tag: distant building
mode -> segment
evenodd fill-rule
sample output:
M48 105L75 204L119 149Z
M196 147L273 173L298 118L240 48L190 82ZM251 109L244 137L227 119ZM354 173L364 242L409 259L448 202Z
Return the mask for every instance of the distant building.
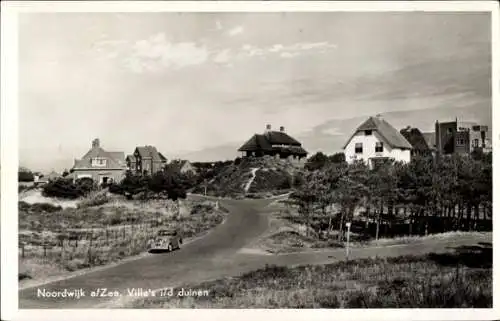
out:
M469 154L474 151L481 151L486 152L491 151L491 146L487 136L488 126L480 125L474 122L467 122L455 120L456 121L448 122L442 122L436 121L435 126L435 133L436 151L443 155L452 154Z
M402 134L379 115L375 117L370 117L357 128L344 146L344 154L348 163L352 163L357 160L362 160L372 168L379 161L390 159L397 161L410 162L412 146Z
M306 158L308 153L302 146L302 144L290 136L285 132L285 128L281 126L279 131L274 131L271 129L271 125L267 125L264 134L255 134L237 150L242 153L244 157L253 157L272 156L281 159L287 159L300 161Z
M59 174L54 171L52 171L48 174L46 174L36 173L34 176L34 184L37 185L41 185L46 184L51 181L57 180L57 179L62 177L63 176Z
M91 178L99 184L108 183L112 181L119 182L124 176L126 170L126 166L124 156L124 152L113 152L105 151L100 145L99 139L94 139L92 142L92 148L80 159L76 159L73 167L70 172L69 178L77 179L86 177Z
M193 174L193 175L197 173L197 171L196 167L187 160L175 160L171 162L170 161L169 167L183 174Z
M432 149L429 145L425 137L421 131L417 128L412 128L410 125L400 131L400 132L412 146L411 156L423 156L432 155Z
M167 163L167 158L162 155L155 147L148 145L136 147L133 154L126 157L127 168L131 171L141 175L145 174L148 175L153 174L164 169Z

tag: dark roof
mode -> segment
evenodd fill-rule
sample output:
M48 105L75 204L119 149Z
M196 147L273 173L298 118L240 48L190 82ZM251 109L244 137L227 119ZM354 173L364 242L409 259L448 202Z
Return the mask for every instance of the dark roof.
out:
M427 144L431 149L436 147L436 137L435 132L429 132L427 133L423 133L423 136L427 143Z
M420 151L427 151L430 149L425 138L418 128L405 128L400 131L400 132L406 139L412 145L413 149Z
M139 154L141 158L150 158L154 161L165 161L166 159L164 156L159 153L155 147L151 146L138 146L140 147L136 147L136 150Z
M255 134L237 150L240 151L282 151L287 150L295 153L304 154L308 153L301 147L301 143L287 134L283 132L277 131L269 131L263 134ZM273 148L272 145L285 145L285 147Z
M264 135L269 143L271 144L290 145L297 146L301 146L301 143L296 140L284 132L278 131L269 131L264 134Z
M127 155L126 160L129 160L131 162L135 162L136 160L135 156L133 155Z
M354 135L361 131L370 130L376 131L380 135L384 138L389 145L394 148L412 149L412 145L408 141L401 133L386 121L379 117L371 117L360 125L349 139L344 146L344 150L347 145L351 140Z
M237 150L240 151L257 151L261 150L270 151L272 150L272 147L268 141L264 136L264 135L259 134L255 134Z

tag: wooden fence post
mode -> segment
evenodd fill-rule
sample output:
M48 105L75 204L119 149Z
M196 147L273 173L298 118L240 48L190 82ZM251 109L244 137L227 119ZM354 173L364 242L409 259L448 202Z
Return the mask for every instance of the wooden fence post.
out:
M61 239L61 260L63 259L64 255L64 235Z
M21 252L22 255L21 255L23 259L25 256L25 250L24 243L25 242L21 243L21 250L22 254Z
M45 242L43 245L44 258L45 258L47 253L46 252L47 248Z

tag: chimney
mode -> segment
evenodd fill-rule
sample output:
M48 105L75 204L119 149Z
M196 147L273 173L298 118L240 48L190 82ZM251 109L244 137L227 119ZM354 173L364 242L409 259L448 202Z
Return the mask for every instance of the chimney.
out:
M280 126L280 132L284 132L285 130L284 126Z
M271 126L272 125L268 124L266 126L266 131L270 131L271 130Z
M97 138L93 140L92 143L92 148L95 148L100 147L100 142L98 138Z

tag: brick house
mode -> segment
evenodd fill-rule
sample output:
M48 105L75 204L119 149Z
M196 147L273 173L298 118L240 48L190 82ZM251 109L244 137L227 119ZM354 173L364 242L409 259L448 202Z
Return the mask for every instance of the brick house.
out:
M103 149L100 145L99 139L94 139L92 142L92 148L80 159L75 159L74 166L71 168L69 177L75 179L86 177L91 178L99 184L112 182L110 181L118 182L122 180L126 170L126 166L124 156L124 152L110 152Z
M133 154L127 156L126 159L127 168L134 173L144 175L153 174L164 169L167 163L167 158L162 155L156 148L152 146L147 145L145 146L139 146L135 149Z
M436 150L443 155L456 153L461 154L470 154L472 151L477 150L488 151L489 147L487 136L488 126L480 125L474 122L459 121L456 118L455 121L449 122L441 122L436 121L434 134L435 138Z

